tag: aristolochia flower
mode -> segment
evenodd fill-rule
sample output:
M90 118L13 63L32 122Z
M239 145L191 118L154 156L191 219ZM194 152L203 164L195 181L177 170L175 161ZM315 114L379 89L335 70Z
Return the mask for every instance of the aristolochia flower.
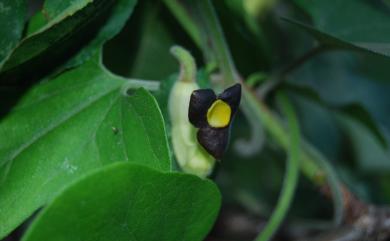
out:
M229 142L230 130L230 126L240 103L241 95L241 84L235 84L217 96L212 89L201 89L193 91L191 95L188 116L190 121L195 127L199 129L197 133L197 139L204 149L217 159L221 158L226 150Z

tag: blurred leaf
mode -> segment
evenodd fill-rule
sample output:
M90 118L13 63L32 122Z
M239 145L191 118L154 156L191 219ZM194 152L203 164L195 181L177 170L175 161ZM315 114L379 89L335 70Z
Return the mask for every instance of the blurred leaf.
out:
M366 51L390 57L390 33L387 28L390 24L390 14L372 1L360 0L336 0L332 1L324 0L293 0L309 14L313 21L313 25L309 25L298 21L286 19L290 22L302 28L307 31L324 44L335 47Z
M17 44L22 35L27 13L27 5L25 0L2 0L0 3L0 57L0 68L8 55Z
M294 99L300 111L300 118L302 122L302 128L306 137L328 156L337 167L338 174L343 176L343 181L351 185L353 190L357 192L363 197L364 191L361 186L366 180L362 180L359 174L363 173L386 172L390 166L390 158L388 145L384 145L369 126L363 121L367 114L361 107L353 106L346 106L347 109L352 108L344 112L334 108L329 108L315 101L313 102L306 98L302 98L302 96L294 95ZM378 130L386 143L389 141L389 133L384 127ZM350 115L349 110L358 111L354 114ZM355 160L357 164L357 168L352 167ZM356 119L356 114L363 116ZM350 171L350 176L345 174Z
M232 56L234 60L235 64L241 75L248 76L251 74L260 70L264 70L268 68L272 57L272 47L269 42L269 39L259 21L258 21L245 10L245 2L237 1L242 3L239 9L228 5L234 4L230 1L215 1L213 3L219 20ZM235 7L239 7L239 3L234 3Z
M145 240L149 241L172 240L201 241L207 234L217 216L220 204L220 195L218 189L211 181L203 180L191 175L172 173L161 173L147 168L124 163L109 166L82 179L62 192L41 214L35 221L23 239L24 241L47 240L55 241L96 240L118 241L125 240L130 241Z
M135 92L128 96L125 92L130 88L150 85L150 83L126 79L116 76L106 71L97 58L95 58L81 66L42 83L32 88L0 123L0 133L4 138L0 139L0 238L3 237L52 197L67 184L84 173L101 166L118 161L128 161L135 162L161 170L169 171L171 165L162 116L155 100L148 92L142 89Z
M366 109L365 107L358 103L351 103L344 105L335 105L329 104L322 100L318 93L312 89L308 87L302 87L291 85L287 85L289 90L291 90L295 93L310 99L316 102L324 107L329 109L335 111L348 115L361 123L366 126L385 148L387 145L387 141L383 135L377 123Z
M187 47L195 57L200 60L201 57L193 43L182 29L180 25L165 7L162 2L157 2L153 0L146 0L140 2L137 6L137 10L120 33L104 46L104 62L107 67L115 73L123 76L146 79L160 80L165 79L173 73L177 71L178 65L169 52L170 47L177 44Z
M354 154L354 158L357 162L359 166L360 171L364 172L379 173L386 172L390 170L390 149L387 147L383 147L376 138L372 135L368 129L359 123L352 119L345 116L340 116L339 118L342 125L348 136L353 149Z
M374 136L385 149L387 146L387 141L384 136L382 132L377 125L377 124L374 120L370 114L365 108L358 104L349 104L351 105L344 106L340 108L340 109L343 113L348 115L358 121L366 127Z
M254 17L264 16L265 15L264 13L270 9L275 5L278 0L244 0L243 3L244 6L247 13Z
M314 58L292 74L288 79L288 82L295 85L307 87L314 90L327 105L335 108L339 108L343 106L359 105L368 112L366 116L359 121L366 122L365 125L369 127L374 125L377 127L370 130L376 134L379 139L383 141L383 131L390 130L390 110L387 105L390 101L390 82L376 81L380 78L386 78L380 72L376 72L370 67L376 65L376 62L369 58L360 55L343 52L330 52ZM382 133L381 137L378 136L378 132ZM372 117L367 119L368 113ZM390 63L385 66L390 67ZM367 71L367 69L372 69L372 71ZM372 123L368 120L372 119Z
M334 118L333 113L330 109L316 101L300 94L290 94L296 106L297 112L302 129L302 132L306 140L307 140L314 145L330 160L334 163L340 157L341 145L341 134L339 129L337 126L337 120Z

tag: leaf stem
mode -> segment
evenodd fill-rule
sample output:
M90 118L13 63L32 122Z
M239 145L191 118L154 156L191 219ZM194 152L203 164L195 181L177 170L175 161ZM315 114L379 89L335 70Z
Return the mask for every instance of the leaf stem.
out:
M128 90L126 89L144 88L147 90L152 91L158 91L160 88L160 82L158 81L149 80L135 79L122 78L125 82L122 88Z
M126 78L122 76L116 74L112 72L105 66L103 62L102 49L96 54L95 59L97 63L97 64L104 72L112 77L112 78L117 79L124 81L124 83L122 87L123 92L126 93L128 89L139 88L143 87L144 88L150 91L158 91L160 88L160 83L159 81L151 80L138 79L130 78Z

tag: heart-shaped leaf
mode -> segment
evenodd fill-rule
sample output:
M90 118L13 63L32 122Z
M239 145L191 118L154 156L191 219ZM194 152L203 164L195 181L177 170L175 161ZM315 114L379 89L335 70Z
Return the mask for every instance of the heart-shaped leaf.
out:
M106 167L101 170L82 179L62 192L41 214L32 225L23 240L28 241L48 240L55 241L94 240L106 241L135 241L139 240L156 241L174 241L178 240L193 241L201 241L209 231L217 216L220 204L220 193L214 184L207 180L203 180L191 175L175 173L163 173L147 168L127 163L121 163Z
M126 92L129 88L150 85L154 85L148 82L144 83L118 77L106 71L98 59L94 58L79 67L43 82L29 90L11 112L0 121L0 132L2 137L0 141L0 238L3 237L52 197L67 184L84 173L107 164L118 161L130 161L165 171L169 171L171 165L162 116L155 100L148 92L142 89L136 91L129 96Z

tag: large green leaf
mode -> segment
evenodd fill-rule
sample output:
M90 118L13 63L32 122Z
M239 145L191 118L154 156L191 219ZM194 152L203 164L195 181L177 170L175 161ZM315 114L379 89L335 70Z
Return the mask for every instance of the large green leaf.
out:
M155 100L147 91L141 89L128 96L126 90L132 87L147 86L152 84L121 78L107 72L97 58L93 59L77 68L64 73L55 78L45 81L29 90L9 114L0 121L0 132L2 137L0 141L0 239L19 224L35 210L49 200L65 185L86 172L103 165L118 161L127 161L139 163L161 170L169 171L171 165L162 116Z
M24 27L27 9L25 0L2 0L0 3L0 66L11 50L15 47L22 35L22 32Z
M88 240L113 241L135 241L140 240L151 241L172 240L201 241L210 229L218 213L220 202L220 193L214 184L207 180L203 180L191 175L175 173L161 173L147 168L125 163L112 165L84 178L68 188L55 199L41 214L32 225L23 240L28 241L42 240L61 241Z
M372 1L360 0L335 0L331 1L325 0L293 0L300 6L311 16L313 22L313 26L305 23L289 20L291 22L306 30L320 41L327 45L344 48L349 48L367 51L383 55L390 57L390 33L389 29L390 21L390 15L387 10Z

